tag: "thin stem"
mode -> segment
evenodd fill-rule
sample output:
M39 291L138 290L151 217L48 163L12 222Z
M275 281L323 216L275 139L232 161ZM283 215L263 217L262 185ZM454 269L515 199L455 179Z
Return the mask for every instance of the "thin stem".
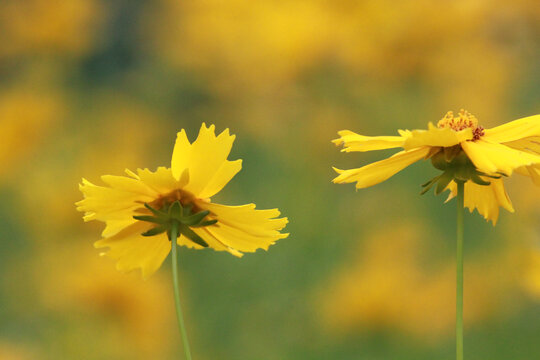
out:
M463 252L464 216L464 182L460 181L458 183L457 206L457 236L456 277L456 360L463 360Z
M184 351L186 360L192 360L188 339L184 323L180 300L179 287L177 259L177 241L179 229L178 230L179 224L176 222L174 222L172 227L170 236L171 244L172 268L174 291L176 310L177 317L178 323L182 338Z

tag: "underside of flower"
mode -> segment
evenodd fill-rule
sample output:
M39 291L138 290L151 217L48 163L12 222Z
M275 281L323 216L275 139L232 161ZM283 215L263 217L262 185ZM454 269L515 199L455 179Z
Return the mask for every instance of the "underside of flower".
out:
M436 193L446 190L450 191L449 199L456 196L459 183L464 182L465 196L464 205L472 211L476 208L481 215L496 224L499 213L499 207L515 212L504 186L504 178L509 177L514 173L530 177L535 184L540 186L540 115L529 116L489 129L484 129L473 115L462 109L456 117L451 111L435 125L429 121L427 129L398 130L399 136L368 136L355 133L349 130L338 131L340 137L332 141L337 145L343 145L343 152L363 152L396 148L404 148L388 158L356 168L343 170L334 168L338 175L332 182L341 184L355 182L357 190L381 183L417 161L430 159L435 167L444 172L423 185L426 191L435 186Z
M478 124L478 121L476 117L467 111L462 108L456 118L451 110L438 122L437 127L440 128L449 128L455 131L461 131L471 127L473 134L473 140L477 140L484 136L484 128Z
M171 236L172 228L176 229L175 234L179 235L183 235L195 243L203 247L208 247L208 243L205 241L191 229L213 225L217 223L217 219L209 220L205 218L211 213L207 210L197 210L192 202L183 206L181 202L178 200L171 203L166 203L159 210L145 203L144 206L154 215L137 215L132 217L136 220L145 221L155 224L156 226L140 235L145 236L153 236L166 232L170 241L172 241Z
M441 148L431 156L431 162L436 169L443 171L443 173L435 177L428 182L422 185L424 188L421 194L424 194L436 184L435 192L437 195L446 190L449 185L452 181L465 183L469 181L482 186L487 186L491 184L490 182L485 180L484 178L498 179L505 174L495 175L489 175L477 170L475 166L463 151L459 145L448 148Z
M85 213L84 221L98 220L106 223L101 239L95 242L95 247L106 249L103 253L116 260L118 270L127 271L140 268L145 279L158 269L172 249L171 238L175 238L178 245L196 249L211 248L217 251L226 251L239 258L246 252L254 252L260 249L266 250L278 240L289 236L280 232L288 222L287 218L279 218L281 212L277 209L260 210L253 204L229 206L212 202L211 198L223 189L228 182L241 170L242 160L227 160L235 137L226 130L217 136L214 126L202 125L197 138L192 144L183 130L178 133L171 160L171 167L158 167L155 172L147 169L126 170L127 176L102 175L104 186L96 185L85 179L80 186L84 199L77 203L77 209Z

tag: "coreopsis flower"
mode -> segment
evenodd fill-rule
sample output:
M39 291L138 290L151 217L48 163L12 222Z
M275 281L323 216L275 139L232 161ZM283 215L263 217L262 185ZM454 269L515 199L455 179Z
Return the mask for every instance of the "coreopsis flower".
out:
M530 177L536 185L540 186L540 115L527 117L490 129L485 129L479 124L477 118L462 109L456 117L449 111L435 126L430 122L427 130L398 130L399 136L363 136L347 130L339 132L340 138L333 141L336 145L344 145L344 152L380 150L400 147L404 149L389 158L355 169L343 170L335 169L339 175L332 182L337 183L349 183L356 182L356 188L365 188L384 181L413 163L423 159L430 159L435 168L444 172L425 184L424 192L435 186L437 195L445 190L451 191L448 199L455 197L457 192L457 182L464 182L465 195L464 204L472 212L475 208L487 220L491 220L495 226L499 215L499 207L515 212L504 186L503 178L511 176L513 172Z
M218 193L241 169L242 160L228 161L228 156L235 138L227 129L216 137L214 124L208 127L203 123L196 141L190 143L184 130L178 133L172 156L171 167L160 167L155 171L140 168L135 172L126 169L127 176L105 175L101 177L106 186L95 185L83 178L80 188L85 198L77 203L77 210L85 212L84 221L96 220L105 222L106 226L102 233L102 239L95 242L95 248L109 248L104 254L117 260L117 270L126 271L141 268L143 277L147 278L159 268L171 250L171 223L177 224L174 237L178 235L177 244L197 249L208 247L218 251L226 251L241 258L243 252L253 252L260 248L266 249L276 241L288 236L280 232L288 222L287 218L279 218L279 209L256 210L254 204L229 206L213 203L210 198Z

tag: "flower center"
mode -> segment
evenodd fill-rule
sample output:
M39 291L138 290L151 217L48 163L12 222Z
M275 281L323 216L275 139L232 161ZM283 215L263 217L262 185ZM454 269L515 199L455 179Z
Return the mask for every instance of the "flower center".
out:
M194 207L193 211L200 211L194 204L195 196L188 192L180 189L178 189L170 192L170 193L162 195L155 200L149 203L153 208L160 209L167 208L176 201L180 202L182 206L188 205L190 204Z
M473 140L477 140L484 135L484 128L481 126L479 126L477 118L466 110L461 109L458 116L454 116L452 111L447 112L447 114L438 122L437 126L440 128L449 128L455 131L461 131L468 128L471 128L473 132Z

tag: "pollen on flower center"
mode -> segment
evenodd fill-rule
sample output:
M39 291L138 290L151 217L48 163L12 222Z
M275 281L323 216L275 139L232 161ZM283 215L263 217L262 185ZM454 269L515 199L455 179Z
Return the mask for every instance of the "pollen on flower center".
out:
M455 131L461 131L466 129L471 128L473 132L473 140L477 140L484 135L484 128L478 124L478 121L476 117L467 111L463 109L461 109L458 116L454 117L453 111L446 112L448 113L438 122L437 126L440 128L449 128Z

